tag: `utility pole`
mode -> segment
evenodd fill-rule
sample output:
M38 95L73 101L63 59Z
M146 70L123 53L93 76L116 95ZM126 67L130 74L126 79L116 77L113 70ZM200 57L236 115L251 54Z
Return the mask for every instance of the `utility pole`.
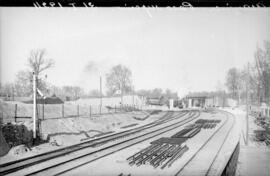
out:
M249 108L247 107L249 107L248 103L249 105L248 100L248 91L249 75L249 62L247 66L247 70L246 85L246 144L248 147L249 139L249 115L248 117Z
M132 86L132 92L133 96L132 98L133 108L134 106L134 92L135 94L134 86Z
M100 75L100 113L101 115L102 102L102 77Z
M240 106L241 98L241 91L240 93L241 90L239 86L238 91L238 106Z
M37 77L34 71L33 74L33 138L36 139L36 114L37 116L36 107L37 107L36 104L37 104L36 102L37 90L36 81Z
M12 85L12 99L14 102L14 85Z
M120 107L122 111L123 103L123 85L121 83L121 107Z
M222 104L224 105L222 105L224 109L225 105L225 90L223 90L223 100Z

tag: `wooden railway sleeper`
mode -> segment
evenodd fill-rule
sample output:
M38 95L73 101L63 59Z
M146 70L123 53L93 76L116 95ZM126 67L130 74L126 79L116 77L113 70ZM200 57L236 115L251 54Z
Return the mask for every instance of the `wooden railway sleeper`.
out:
M189 131L189 132L182 136L184 137L188 137L195 131L197 131L195 130L199 128L193 128L193 129Z
M147 157L147 155L149 151L149 150L147 151L144 152L146 153L143 152L131 160L129 163L131 165L135 164L137 160ZM150 149L151 150L157 147L158 146L160 145L155 145L154 147Z
M153 156L156 155L157 152L162 148L166 146L167 145L161 145L158 149L153 152L145 158L141 160L137 163L135 164L138 166L142 164L145 164L146 161L150 159L152 159Z
M198 133L199 133L201 129L199 128L197 128L197 129L193 131L194 132L189 135L190 138L194 136Z
M161 165L162 165L162 163L166 161L168 158L166 155L160 159L159 162L158 162L153 166L156 168Z
M143 157L139 159L135 161L134 161L137 166L141 165L143 161L153 155L153 153L154 153L161 148L162 148L162 145L158 145L158 147L157 147L153 150L151 152L147 153L146 154L142 156Z
M172 160L168 165L168 167L171 167L172 164L186 152L189 148L186 146L184 147L183 148Z
M191 130L191 128L186 128L178 132L171 137L175 138L173 137L177 138L184 135L185 134Z
M144 161L143 164L145 164L149 162L149 163L154 159L158 158L162 153L170 148L170 145L168 144L166 145L159 150L154 153L153 154L149 159Z
M128 161L132 159L133 159L141 154L149 149L153 148L153 146L154 148L156 144L153 144L145 148L134 154L128 158L127 159Z
M142 152L142 156L147 156L153 153L154 152L155 152L161 148L163 146L159 144L156 145L156 146L148 150L143 153Z
M150 161L151 166L152 165L155 165L156 164L156 160L157 161L161 158L165 156L166 154L167 153L172 149L174 148L174 145L172 145L167 149L165 150L157 156L157 157Z
M179 147L175 150L174 150L169 159L161 168L162 169L164 169L174 158L178 153L182 151L184 147L178 146Z
M162 165L163 162L169 158L167 152L166 154L162 156L154 163L153 164L154 168L158 167L158 166Z
M150 154L152 154L150 153L161 146L157 144L158 145L154 145L154 147L150 148L150 149L143 152L141 152L141 154L134 158L132 162L129 164L132 164L130 165L135 164L136 160L141 159L139 158L144 158Z
M181 145L177 145L174 149L167 154L168 157L172 157L174 154L175 153L180 149L182 148Z

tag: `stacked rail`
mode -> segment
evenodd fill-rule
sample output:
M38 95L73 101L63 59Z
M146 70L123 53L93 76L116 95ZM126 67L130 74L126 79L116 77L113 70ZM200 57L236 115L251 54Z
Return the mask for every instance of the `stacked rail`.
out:
M188 139L193 137L201 131L201 129L210 129L215 128L217 124L221 122L221 120L211 119L199 119L194 123L190 125L178 132L173 135L169 138L164 138L164 137L157 140L151 142L151 145L145 148L131 156L127 158L127 160L131 166L134 165L138 166L142 165L149 164L155 168L161 166L161 170L168 166L169 167L186 152L189 148L185 145L185 141Z
M128 158L127 159L129 163L130 166L134 165L138 166L142 165L149 164L155 168L159 167L160 166L162 170L166 167L171 167L172 164L185 153L188 149L188 147L184 144L185 140L186 139L182 139L170 140L167 138L162 138L152 142L150 146L133 155Z
M189 128L195 128L208 129L212 129L216 127L219 122L220 124L221 120L213 119L197 119L199 120L195 121L195 123L188 126L186 127Z

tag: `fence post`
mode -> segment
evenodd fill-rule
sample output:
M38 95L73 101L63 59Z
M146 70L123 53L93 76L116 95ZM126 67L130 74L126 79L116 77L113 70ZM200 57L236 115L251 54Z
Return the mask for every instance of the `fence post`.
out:
M91 117L91 104L90 106L90 119Z
M64 119L64 104L62 104L62 116Z
M17 122L17 104L15 104L15 122Z
M79 103L77 106L77 115L79 118Z
M3 114L3 110L1 113L0 122L0 127L2 127L3 123L3 118L4 118ZM1 130L1 129L0 128L0 130Z
M45 118L45 111L44 113L45 109L45 104L43 103L42 111L43 121Z

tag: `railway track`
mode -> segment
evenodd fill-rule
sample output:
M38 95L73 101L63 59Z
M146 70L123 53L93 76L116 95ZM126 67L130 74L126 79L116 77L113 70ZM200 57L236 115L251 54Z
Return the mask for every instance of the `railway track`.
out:
M173 112L167 112L161 119L149 124L129 130L122 132L114 134L112 134L92 140L86 141L82 143L74 145L64 148L34 156L11 162L0 165L0 174L2 175L12 173L40 163L73 153L77 151L91 147L97 147L105 144L110 142L125 138L141 131L149 129L162 124L165 124L171 121L179 118L184 116L188 113L194 113L192 112L184 111L180 113L175 115L174 116Z
M224 123L214 132L213 133L203 144L188 160L175 175L175 176L186 175L190 175L191 173L194 175L209 175L211 169L216 159L229 135L231 131L235 124L235 119L231 113L224 111L218 111L223 113L226 115L226 119ZM221 139L219 144L215 143L217 151L212 157L209 156L210 154L208 149L208 153L206 152L204 153L208 154L208 159L203 161L207 167L203 168L202 164L198 164L198 162L194 161L196 157L201 157L202 159L202 154L201 156L197 156L201 154L203 150L206 150L207 151L206 147L215 136L224 128L228 128L229 125L229 129L226 132L225 136L222 140ZM187 168L190 164L192 168L186 169L190 171L185 172L186 166ZM230 118L229 116L230 116L233 118L232 122L229 122ZM201 168L197 167L200 166ZM213 149L214 148L210 149L213 150ZM196 171L195 169L196 167Z
M199 117L201 112L197 111L192 111L192 112L187 115L189 115L188 117L173 124L168 125L164 127L152 130L147 132L148 133L141 134L130 139L122 141L112 145L106 147L100 150L93 153L89 153L85 155L75 158L73 158L67 162L62 164L53 166L54 167L44 169L40 171L29 174L30 175L45 175L49 174L54 175L61 175L73 170L83 166L84 165L88 164L98 159L100 159L113 153L117 152L126 148L142 142L149 139L170 131L183 125ZM97 156L93 156L94 153ZM90 158L88 158L92 156L94 157Z
M127 160L131 166L134 165L138 166L142 165L146 165L150 164L155 168L162 166L159 168L163 169L170 166L187 151L189 150L189 147L184 143L196 135L203 129L209 129L216 128L217 124L221 122L221 120L209 119L200 119L195 121L196 122L185 127L185 128L169 137L163 137L151 142L151 145L147 147L127 158Z
M226 112L221 114L216 111L216 115L219 119L210 119L215 116L208 117L207 119L204 113L198 121L199 122L203 120L207 122L220 123L214 127L210 127L206 124L206 128L201 127L201 132L194 137L189 138L185 143L181 142L183 134L181 136L177 128L165 135L161 134L152 140L152 138L143 144L144 147L134 146L118 153L91 163L93 160L79 166L60 173L58 174L73 175L87 174L90 171L93 175L101 175L105 174L112 175L141 175L143 172L146 175L215 175L213 171L221 168L212 168L216 163L217 158L223 157L222 151L224 151L224 146L228 146L227 139L229 139L232 133L232 127L234 130L235 118ZM107 164L111 167L106 170L102 170L101 163L106 168ZM183 130L190 126L189 124L196 124L195 120L184 127ZM180 141L175 141L177 137ZM168 142L167 139L171 139ZM223 153L226 155L229 153Z

